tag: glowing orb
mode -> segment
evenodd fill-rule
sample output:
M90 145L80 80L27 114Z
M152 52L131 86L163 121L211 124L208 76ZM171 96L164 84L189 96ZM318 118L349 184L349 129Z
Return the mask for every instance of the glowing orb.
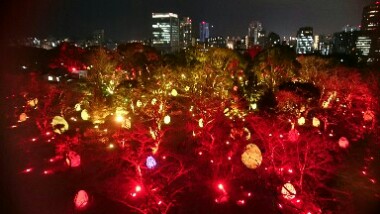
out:
M262 155L260 150L258 146L254 144L248 144L245 148L245 150L241 156L241 160L246 167L250 169L255 169L262 164Z
M82 190L79 190L74 199L74 203L76 208L79 209L83 209L88 205L89 201L89 197L86 191Z
M117 115L115 118L116 122L123 122L124 121L124 117L121 115Z
M313 117L312 121L312 125L315 127L319 127L320 125L320 120L318 119L319 118Z
M155 98L153 98L151 102L152 105L155 105L157 103L157 99Z
M292 142L296 142L299 138L300 132L299 134L298 130L294 129L291 129L288 134L288 140Z
M344 148L344 149L348 147L349 146L349 142L347 138L345 137L341 137L338 142L339 147Z
M26 102L28 103L27 104L32 107L34 107L38 104L38 100L39 99L35 98Z
M290 200L294 198L295 198L296 192L295 188L294 187L291 183L286 183L282 186L281 193L282 195L285 199Z
M86 121L90 118L90 117L87 110L85 109L83 110L82 110L81 114L81 118Z
M364 121L369 122L367 121L371 121L373 120L375 116L373 111L368 110L364 113L363 117Z
M201 119L203 118L199 119L198 123L200 124L198 124L200 128L203 128L204 124L203 126L203 119Z
M258 109L257 108L257 104L255 103L251 104L250 103L250 108L254 110Z
M305 118L304 117L300 117L298 120L298 124L300 125L304 125L305 123Z
M136 105L137 107L141 107L143 105L142 101L138 100L136 103Z
M172 89L171 94L173 96L177 96L178 94L178 93L176 89Z
M56 133L61 134L68 130L69 129L69 125L65 119L63 117L59 116L55 116L52 121L51 123L53 128L53 131Z
M26 121L27 117L26 113L21 113L19 117L19 121L22 122Z
M80 166L81 160L80 155L73 151L69 151L66 156L66 162L68 166L72 167L76 167Z
M150 169L154 168L157 164L157 163L153 156L148 156L146 160L146 166Z
M75 110L77 111L81 111L81 104L79 103L77 103L74 107Z
M164 122L165 124L169 124L171 121L171 117L168 115L167 114L164 118Z

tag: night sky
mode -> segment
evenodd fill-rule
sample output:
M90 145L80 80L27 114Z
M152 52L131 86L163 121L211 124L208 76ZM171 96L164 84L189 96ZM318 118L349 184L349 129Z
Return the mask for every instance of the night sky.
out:
M241 36L247 34L247 26L253 20L260 20L267 32L275 32L282 36L288 36L295 35L298 28L302 26L313 26L315 34L330 34L341 30L343 26L348 24L358 26L361 20L362 7L369 4L372 0L6 0L1 3L2 36L9 37L35 36L42 37L52 36L59 37L87 38L95 29L105 29L106 39L123 40L150 38L150 21L152 12L172 12L184 16L192 17L194 24L194 28L198 28L198 23L203 20L207 21L214 26L211 30L211 36Z

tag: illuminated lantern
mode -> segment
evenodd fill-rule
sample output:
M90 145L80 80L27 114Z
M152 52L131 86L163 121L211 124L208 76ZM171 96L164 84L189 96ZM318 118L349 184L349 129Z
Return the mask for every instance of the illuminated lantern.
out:
M241 156L241 160L246 167L250 169L255 169L261 165L262 161L262 155L260 150L258 146L254 144L248 144L245 148L245 150Z
M168 115L167 114L164 118L164 122L165 124L169 124L171 121L171 117Z
M19 121L22 122L24 122L27 118L27 117L26 113L21 113L19 117Z
M374 112L369 110L368 110L364 113L363 117L364 121L368 122L373 120L374 116Z
M340 147L345 149L346 148L349 146L349 142L347 138L345 137L341 137L338 142L339 146Z
M77 103L74 107L75 110L77 111L81 111L81 107L80 103Z
M67 165L74 168L75 167L76 167L80 166L81 160L80 155L73 151L69 151L66 156L66 161Z
M305 118L304 117L300 117L298 120L298 124L300 125L304 125L305 123Z
M38 103L38 99L36 98L28 101L27 100L27 104L32 107L35 107Z
M88 206L89 201L89 197L86 191L82 190L79 190L74 199L74 203L76 208L78 209L82 209L86 208L87 204Z
M157 103L157 99L155 98L153 98L151 102L152 105L155 105Z
M146 160L146 165L149 169L153 169L157 164L157 163L153 156L148 156Z
M320 120L318 119L319 118L313 117L312 121L312 125L315 127L319 127L320 125Z
M171 94L173 96L177 96L178 94L179 93L175 90L177 89L172 89Z
M136 103L136 105L137 107L141 107L143 105L142 101L138 100Z
M296 192L295 188L294 187L291 183L286 183L282 186L281 193L282 195L285 199L290 200L294 198L295 198Z
M83 110L82 110L81 114L81 118L86 121L90 118L90 117L87 110L85 109Z
M297 131L299 130L297 130L293 128L293 129L290 130L288 134L288 140L292 142L296 142L299 138L300 133Z
M257 104L255 103L251 104L250 103L250 107L252 110L256 110L257 108Z
M63 117L59 116L55 116L52 121L51 123L53 128L53 131L56 133L61 134L68 130L69 129L69 125L65 119Z
M203 118L199 119L198 123L200 124L198 124L200 128L203 128L203 119L201 119Z

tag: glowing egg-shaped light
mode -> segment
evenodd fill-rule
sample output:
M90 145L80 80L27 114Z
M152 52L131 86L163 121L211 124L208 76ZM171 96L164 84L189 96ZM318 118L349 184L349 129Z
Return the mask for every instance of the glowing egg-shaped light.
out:
M374 118L374 112L369 110L367 110L363 115L363 117L364 121L369 122L367 121L372 121Z
M34 107L38 104L38 99L37 98L33 98L35 99L28 100L27 103L29 106Z
M153 98L151 102L152 105L155 105L157 103L157 99L155 98Z
M349 146L349 142L347 138L345 137L341 137L338 142L339 147L344 148L344 149L348 147Z
M167 114L164 118L164 122L165 124L169 124L171 121L171 117L168 115Z
M76 167L80 166L81 160L80 155L73 151L69 151L66 156L66 161L67 165L74 168L75 167Z
M299 138L300 132L299 134L298 130L294 129L291 129L288 134L288 140L292 142L296 142Z
M86 121L90 118L90 115L89 115L87 110L85 109L83 110L82 110L81 114L81 118Z
M153 156L148 156L146 160L146 165L149 169L153 169L157 164L157 163Z
M172 89L171 94L173 96L177 96L178 94L178 93L176 89Z
M143 105L142 101L138 100L136 103L136 105L137 107L141 107Z
M27 117L26 113L21 113L19 117L19 121L22 122L26 121Z
M63 117L59 116L55 116L52 121L51 123L53 128L53 131L56 133L61 134L68 130L69 129L69 125L65 119Z
M254 144L249 144L245 147L245 151L244 151L241 156L241 160L246 167L250 169L255 169L261 165L262 161L262 155L260 150L258 146Z
M282 195L285 199L290 200L294 198L295 198L296 192L295 188L292 184L288 182L289 183L285 183L282 187L281 192Z
M252 110L256 110L257 108L257 104L255 103L251 104L250 103L250 107Z
M74 107L75 110L77 111L81 111L81 104L79 103L77 103Z
M79 190L75 196L74 201L75 207L78 209L82 209L86 208L89 202L89 197L86 191L84 190Z
M199 119L198 124L200 128L203 128L204 124L203 126L203 119L201 119L203 118Z
M312 121L312 125L315 127L319 127L320 125L320 120L318 119L319 118L313 117Z
M305 118L304 117L300 117L297 122L298 122L298 125L304 125L305 123Z

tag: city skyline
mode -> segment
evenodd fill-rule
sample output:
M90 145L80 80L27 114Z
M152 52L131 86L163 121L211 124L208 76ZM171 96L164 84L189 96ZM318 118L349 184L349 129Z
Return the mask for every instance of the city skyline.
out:
M3 9L2 28L6 29L4 37L40 36L73 37L83 38L89 36L94 30L104 29L106 38L118 40L147 39L151 37L151 13L158 12L172 12L177 14L181 17L188 16L193 20L194 37L198 37L197 26L201 21L208 21L213 27L211 36L242 36L247 34L249 23L254 20L260 21L267 33L274 32L282 36L295 36L299 27L311 26L316 34L331 34L340 30L347 24L355 26L360 25L363 7L374 1L368 0L359 0L335 1L321 0L317 1L289 0L278 1L270 0L259 0L255 1L245 0L234 1L220 0L211 0L206 2L197 0L192 1L178 0L156 1L137 0L125 1L110 0L106 1L100 0L89 1L76 0L56 1L44 0L26 1L18 0L4 3Z

